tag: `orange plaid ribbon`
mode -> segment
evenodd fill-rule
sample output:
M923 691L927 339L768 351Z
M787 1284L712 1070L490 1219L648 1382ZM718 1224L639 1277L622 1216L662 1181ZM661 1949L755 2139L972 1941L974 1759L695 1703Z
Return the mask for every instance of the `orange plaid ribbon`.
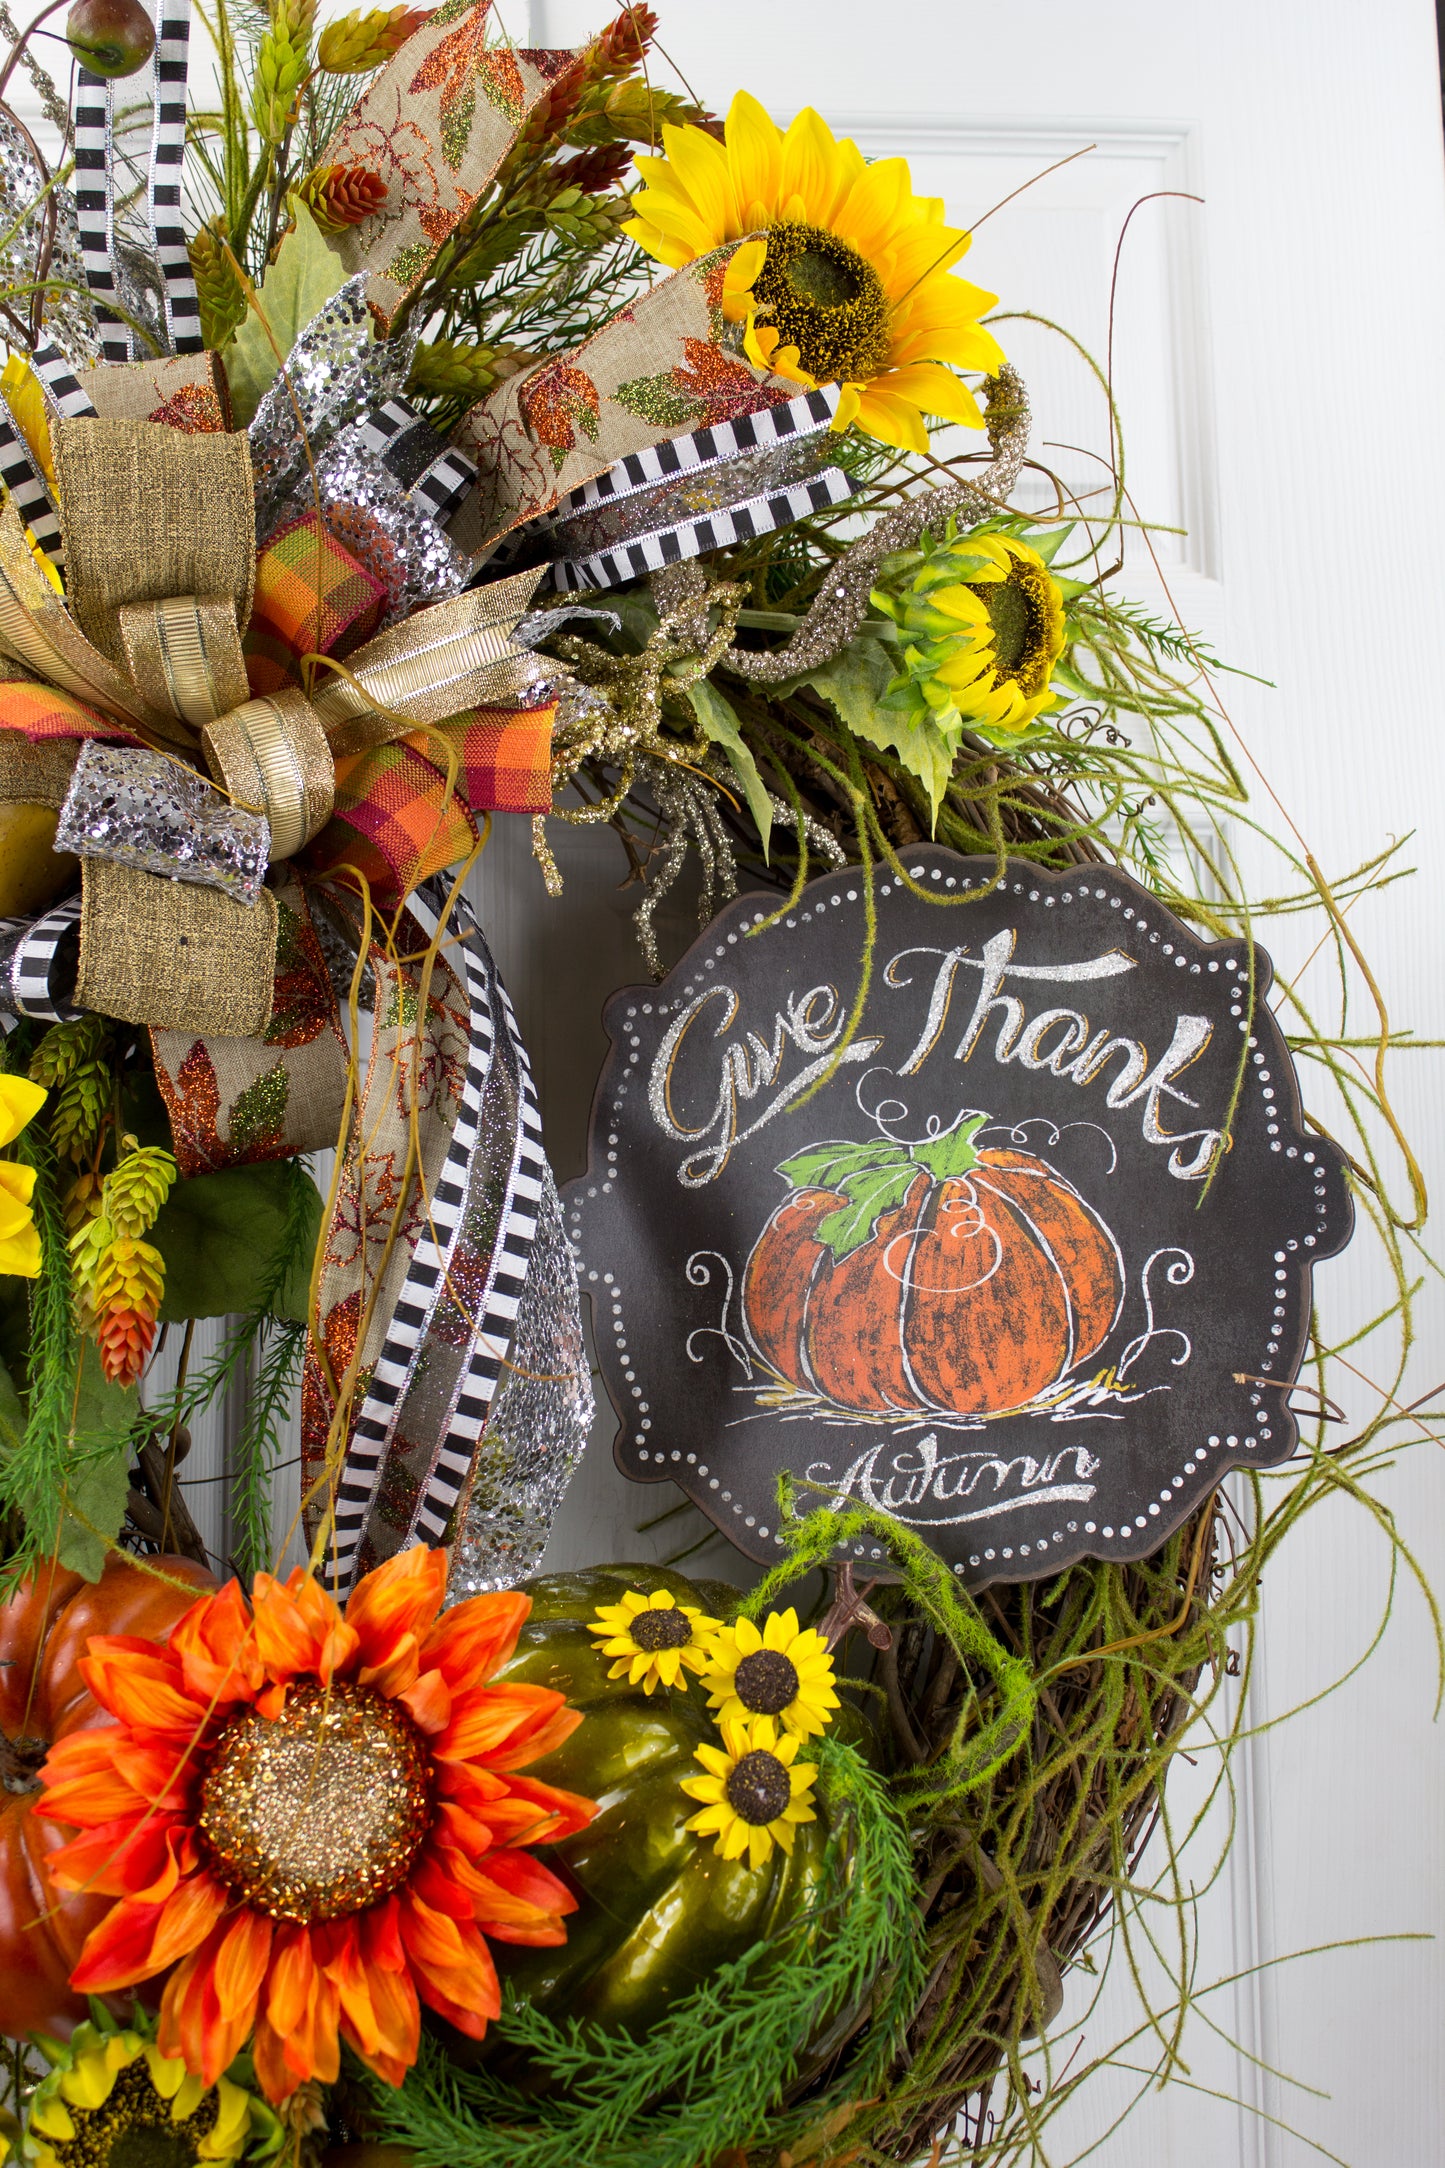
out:
M422 881L467 856L477 840L476 813L492 810L539 814L551 808L551 739L555 708L528 710L479 710L364 753L339 758L336 765L336 806L332 819L304 852L302 861L313 870L331 874L350 866L365 876L375 901L386 906L399 901ZM458 790L450 791L443 743L453 746L458 760Z

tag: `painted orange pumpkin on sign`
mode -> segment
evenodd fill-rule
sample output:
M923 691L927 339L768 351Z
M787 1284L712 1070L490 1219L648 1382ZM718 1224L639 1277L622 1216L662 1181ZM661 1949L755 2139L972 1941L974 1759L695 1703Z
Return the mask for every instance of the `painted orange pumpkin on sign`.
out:
M979 1142L989 1118L980 1112L919 1144L826 1142L793 1156L777 1170L793 1186L764 1229L746 1262L742 1305L749 1339L762 1361L795 1390L856 1414L931 1413L981 1417L1035 1405L1102 1348L1117 1319L1125 1290L1119 1246L1104 1219L1054 1167L1028 1151Z

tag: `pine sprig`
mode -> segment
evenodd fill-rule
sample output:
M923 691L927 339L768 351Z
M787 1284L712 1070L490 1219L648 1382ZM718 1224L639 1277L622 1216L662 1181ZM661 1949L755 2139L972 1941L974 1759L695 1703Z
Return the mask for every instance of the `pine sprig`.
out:
M79 1351L73 1311L68 1240L59 1199L55 1149L41 1124L32 1123L14 1140L14 1157L36 1171L31 1207L41 1239L42 1267L30 1293L30 1333L26 1377L27 1420L19 1449L0 1463L0 1507L18 1512L26 1529L21 1546L6 1563L7 1575L54 1551L70 1472Z
M574 2019L559 2025L529 2006L513 2003L497 2023L498 2032L549 2072L561 2090L531 2098L484 2071L462 2074L425 2041L421 2061L398 2092L362 2075L377 2132L413 2148L419 2168L692 2168L751 2142L766 2128L770 2147L798 2138L818 2120L816 2105L783 2106L803 2067L808 2043L828 2022L852 2013L868 2022L849 2070L849 2089L866 2099L896 2054L900 2029L917 2006L923 1983L925 1956L911 1846L881 1780L852 1749L826 1737L816 1743L820 1793L838 1829L826 1855L818 1902L794 1927L717 1970L640 2041Z
M232 1531L232 1557L245 1586L253 1575L273 1564L272 1479L282 1451L282 1427L288 1419L305 1344L306 1328L300 1322L264 1320L254 1345L260 1361L235 1449L229 1491Z

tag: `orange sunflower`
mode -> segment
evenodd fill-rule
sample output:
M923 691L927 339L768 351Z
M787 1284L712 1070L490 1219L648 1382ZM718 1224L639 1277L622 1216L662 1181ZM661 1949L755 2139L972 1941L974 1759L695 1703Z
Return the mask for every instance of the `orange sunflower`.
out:
M62 1739L40 1773L46 1796L34 1811L82 1831L50 1857L59 1890L97 1892L119 1900L88 1938L71 1981L81 1993L111 1994L174 1967L163 1993L158 2044L212 2086L253 2032L256 2074L269 2100L280 2103L308 2079L335 2080L341 2037L385 2080L397 2085L417 2056L421 2001L476 2039L501 2007L488 1941L560 1945L575 1898L524 1846L571 1835L592 1819L593 1802L514 1773L558 1746L582 1719L556 1690L489 1681L513 1649L531 1600L520 1593L481 1594L445 1612L446 1554L414 1548L389 1560L355 1586L344 1615L312 1577L257 1575L249 1606L237 1582L195 1603L163 1643L127 1636L92 1637L79 1670L116 1723Z

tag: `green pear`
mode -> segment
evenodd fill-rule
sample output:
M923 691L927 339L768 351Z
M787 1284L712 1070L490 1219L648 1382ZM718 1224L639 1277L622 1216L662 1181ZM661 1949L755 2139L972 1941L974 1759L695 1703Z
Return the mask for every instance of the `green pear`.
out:
M155 45L155 28L139 0L75 0L66 20L66 39L76 59L95 74L113 79L137 74L150 57Z

